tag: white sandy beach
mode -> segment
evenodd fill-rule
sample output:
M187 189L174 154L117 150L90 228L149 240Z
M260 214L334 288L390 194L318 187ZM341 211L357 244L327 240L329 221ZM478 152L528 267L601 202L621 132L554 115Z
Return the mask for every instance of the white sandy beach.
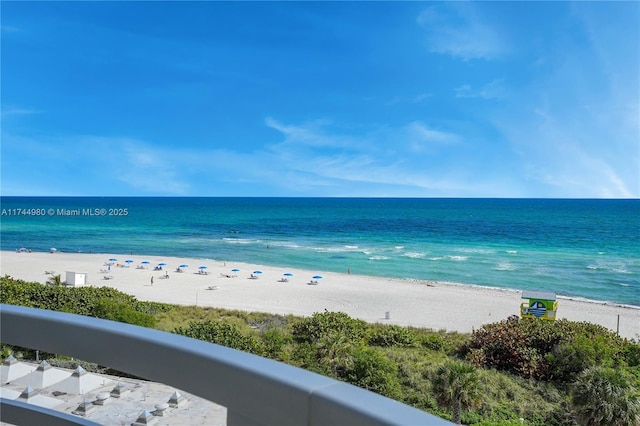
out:
M511 315L519 315L521 292L430 281L412 281L327 272L320 268L314 271L230 262L183 258L118 254L34 253L21 253L2 251L0 262L0 274L29 281L45 282L50 276L46 272L54 271L65 279L66 271L87 273L88 285L113 287L142 300L187 305L210 306L222 308L306 316L326 310L344 312L353 317L368 321L462 332L469 332L485 324L505 319ZM596 323L616 331L619 315L619 333L622 337L640 339L640 308L559 298L558 318ZM167 263L163 271L154 271L152 267L162 262ZM104 272L109 258L117 258L110 270ZM190 265L182 273L174 272L181 263ZM317 285L308 285L314 275L322 276ZM142 261L149 261L149 269L137 269ZM292 273L287 282L279 282L284 273ZM207 266L207 275L197 273L201 265ZM255 280L248 277L256 270L262 271ZM135 260L129 267L121 267L127 259ZM166 270L170 278L162 278ZM106 281L105 276L114 277ZM229 278L222 275L236 275Z

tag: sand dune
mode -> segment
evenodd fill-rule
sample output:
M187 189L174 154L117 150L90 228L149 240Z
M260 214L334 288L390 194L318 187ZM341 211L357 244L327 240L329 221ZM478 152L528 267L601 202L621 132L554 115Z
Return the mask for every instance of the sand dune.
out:
M307 316L324 310L345 312L351 316L368 321L462 332L470 332L484 324L498 321L519 313L521 292L430 281L412 281L327 272L320 269L312 271L291 268L173 257L113 254L37 253L21 253L2 251L0 263L0 274L30 281L46 282L51 271L61 274L64 281L66 271L86 272L88 285L113 287L142 300L181 304ZM619 317L619 335L628 338L640 339L640 308L560 298L558 317L576 321L587 321L600 324L616 332ZM154 271L152 267L162 262L167 264L163 271ZM149 269L137 269L143 260L150 261ZM180 264L190 265L182 273L174 272ZM314 275L322 276L317 285L309 285ZM118 259L110 269L105 264L110 257ZM287 272L293 274L286 282L279 282ZM255 279L248 278L256 270L263 272ZM207 275L199 274L199 266L206 266ZM121 267L127 259L133 260L129 267ZM113 276L108 281L104 276ZM163 277L166 272L170 278Z

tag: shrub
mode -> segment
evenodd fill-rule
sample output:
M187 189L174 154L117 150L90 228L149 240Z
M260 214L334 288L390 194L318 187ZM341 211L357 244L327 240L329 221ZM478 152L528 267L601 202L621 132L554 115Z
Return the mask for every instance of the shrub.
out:
M97 302L94 307L93 312L93 316L104 319L126 323L140 326L150 328L154 326L156 322L155 318L148 314L136 311L131 305L111 300L105 299Z
M438 334L433 333L423 336L420 340L420 344L424 347L434 351L444 351L446 344L445 337Z
M400 385L398 379L396 365L380 353L371 348L364 347L354 351L351 365L345 372L345 379L350 383L360 387L397 400L401 396Z
M384 347L401 346L413 346L416 342L416 335L408 328L395 325L388 325L386 326L379 326L373 330L369 338L369 344L371 345Z
M262 336L266 356L270 358L282 361L288 361L291 356L289 347L292 342L292 337L279 328L274 328L265 332Z
M477 366L493 368L507 371L527 377L540 376L546 373L542 357L536 346L539 336L527 334L523 322L519 317L513 316L506 320L496 323L486 325L473 333L469 342L462 349L467 358Z
M628 342L625 346L623 350L624 358L627 364L631 367L636 367L640 366L640 342Z
M256 337L242 333L235 324L208 321L198 322L190 321L186 328L175 328L174 333L201 340L221 345L235 349L259 355L264 355L264 346Z
M629 380L621 371L602 367L594 367L586 370L580 374L571 392L571 402L574 413L579 424L587 426L609 425L618 426L632 426L640 424L640 397L637 391L631 384Z
M486 325L473 333L468 343L462 345L461 351L473 365L505 370L526 377L549 380L571 381L577 373L592 365L612 365L618 363L622 355L625 343L622 339L604 327L590 323L561 320L553 322L533 319L521 319L515 315L506 320L496 323Z
M27 282L6 277L0 278L0 302L10 304L55 311L59 311L87 316L94 316L100 318L129 323L146 327L151 327L155 325L155 320L147 311L162 309L163 304L147 302L139 302L133 297L112 288L104 287L97 288L91 287L69 287L62 285L45 285L35 282Z
M336 333L344 335L350 341L355 344L363 342L369 328L368 324L361 320L351 318L347 314L340 312L332 312L326 311L322 313L315 313L311 316L303 319L292 326L292 332L294 339L298 342L305 342L312 343L317 342L323 337L331 333Z
M613 341L604 335L593 336L589 337L582 335L578 335L573 340L562 342L548 354L544 358L549 364L549 377L555 380L566 382L573 380L577 374L590 367L599 366L613 366L622 351L622 342Z
M452 409L452 421L457 424L461 424L461 415L463 409L469 409L480 404L482 397L481 388L478 371L471 365L467 363L455 361L449 361L438 367L434 373L432 379L433 391L439 403L447 406Z

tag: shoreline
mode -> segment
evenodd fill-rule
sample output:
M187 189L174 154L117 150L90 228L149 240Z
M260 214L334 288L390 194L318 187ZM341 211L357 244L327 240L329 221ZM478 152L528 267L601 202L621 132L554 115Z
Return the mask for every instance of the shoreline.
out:
M182 305L194 305L278 314L306 316L326 310L344 312L353 317L372 323L376 322L457 332L469 333L485 324L503 320L512 315L519 315L521 290L440 281L377 277L326 271L276 267L248 263L168 256L143 255L46 252L19 253L12 251L0 251L0 275L28 281L45 282L52 275L44 271L55 271L65 281L65 271L87 273L87 285L112 287L145 301L152 301ZM597 323L615 332L619 322L619 336L640 340L640 307L603 301L594 301L558 295L559 304L557 318ZM163 271L154 271L152 267L161 262L167 263ZM149 262L149 269L138 269L144 259ZM190 265L181 273L174 271L181 264ZM293 274L287 282L280 282L285 273ZM116 267L129 259L133 260L128 267ZM198 274L199 266L206 266L206 274ZM255 270L260 272L254 280L249 277ZM110 258L115 258L113 267L107 266ZM318 285L311 285L310 281L318 281ZM166 272L170 278L162 278ZM315 275L323 277L314 280Z

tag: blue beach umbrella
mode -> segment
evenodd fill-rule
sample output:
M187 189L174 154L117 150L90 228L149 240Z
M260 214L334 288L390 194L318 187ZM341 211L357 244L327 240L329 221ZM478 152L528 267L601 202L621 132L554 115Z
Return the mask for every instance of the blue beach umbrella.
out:
M257 270L252 273L256 274L262 274L262 271L258 270Z
M315 279L322 279L323 277L319 275L316 275L311 278Z
M282 275L289 277L293 276L293 274L291 273L287 273L289 272L285 273Z
M162 262L163 263L158 263L158 266L166 266L166 263Z
M206 266L202 265L204 266L199 266L199 269L207 269L207 266Z
M236 268L235 268L230 271L234 272L239 272L240 270Z
M142 261L141 264L145 264L146 265L151 263L148 261Z
M109 258L110 263L111 262L114 262L118 260L117 258Z
M178 266L181 268L186 268L190 266L187 264L182 264Z
M134 262L133 260L129 259L125 260L126 261L124 262L129 264Z

